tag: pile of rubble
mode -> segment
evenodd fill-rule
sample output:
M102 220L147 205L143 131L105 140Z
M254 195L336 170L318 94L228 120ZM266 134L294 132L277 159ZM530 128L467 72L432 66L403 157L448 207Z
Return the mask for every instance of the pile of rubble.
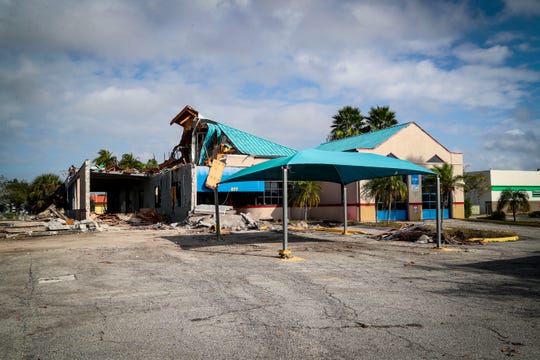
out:
M29 236L48 236L53 235L91 231L101 231L105 228L92 219L77 221L69 218L53 205L51 205L45 210L30 220L20 221L0 221L0 238L11 238Z
M248 214L242 213L238 214L227 213L223 214L220 214L220 225L221 229L233 231L260 230L262 226L259 222L252 218ZM215 215L206 214L197 214L193 213L187 220L180 224L176 224L189 229L207 229L214 232L216 228L216 220Z
M127 214L119 213L94 214L90 216L100 223L106 224L110 226L147 226L159 223L168 222L165 218L154 210L147 208L141 208L138 212L134 213L125 213Z
M435 230L431 226L427 226L423 224L418 225L406 224L399 229L393 229L376 236L374 237L378 240L406 241L427 244L428 243L433 243L437 235ZM458 245L469 244L470 242L464 235L460 236L456 234L451 235L449 232L442 232L441 237L441 242L445 244L453 244Z
M44 236L75 233L90 231L119 230L128 228L143 229L157 229L168 230L173 229L196 232L216 232L215 206L198 206L182 223L172 223L166 218L152 209L144 208L135 213L91 214L90 219L79 221L69 218L61 211L52 205L44 211L28 220L22 221L0 221L0 238L8 238L32 236ZM271 227L264 223L256 220L244 213L237 214L230 206L220 206L220 226L223 232L234 231L258 230Z

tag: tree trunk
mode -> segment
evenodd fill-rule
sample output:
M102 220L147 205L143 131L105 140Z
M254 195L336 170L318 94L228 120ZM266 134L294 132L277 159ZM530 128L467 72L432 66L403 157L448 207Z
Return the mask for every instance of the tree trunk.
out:
M389 202L388 210L387 221L387 225L389 224L391 215L391 208L392 198L390 195Z

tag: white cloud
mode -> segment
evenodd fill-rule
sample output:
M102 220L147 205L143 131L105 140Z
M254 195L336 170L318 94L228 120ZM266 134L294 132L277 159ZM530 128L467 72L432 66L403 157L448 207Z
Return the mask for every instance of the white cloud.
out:
M504 0L506 6L505 10L512 15L533 16L540 15L540 2L537 0Z
M455 55L460 59L468 63L485 64L493 64L495 65L503 63L511 54L511 51L505 46L496 45L489 48L482 48L475 46L471 44L465 44L467 45L462 45L454 49Z
M12 120L8 120L6 124L7 126L8 127L14 129L19 129L27 127L27 123L22 120L16 119L10 119Z
M487 45L496 45L509 43L515 40L517 40L521 39L525 37L524 35L516 32L506 31L502 32L499 32L489 38L486 42Z
M178 142L181 128L168 126L170 120L186 103L222 122L291 147L300 148L317 145L326 139L333 114L344 104L360 105L365 113L370 106L390 103L393 108L412 109L413 117L400 120L442 121L448 109L482 109L482 115L468 120L473 125L491 117L484 114L512 109L531 96L531 90L540 79L540 74L525 67L504 66L511 56L512 42L528 35L519 31L494 31L493 37L479 45L466 38L472 31L490 29L490 17L477 19L468 2L392 1L269 1L219 0L200 2L175 2L156 0L149 2L111 1L65 2L6 2L0 5L0 14L7 14L0 23L0 44L3 49L0 67L0 113L3 124L0 134L5 141L0 149L31 147L34 152L43 149L68 165L94 155L99 148L107 147L119 155L130 151L143 160L155 153L158 160ZM466 65L455 65L457 57ZM67 155L65 148L76 149Z

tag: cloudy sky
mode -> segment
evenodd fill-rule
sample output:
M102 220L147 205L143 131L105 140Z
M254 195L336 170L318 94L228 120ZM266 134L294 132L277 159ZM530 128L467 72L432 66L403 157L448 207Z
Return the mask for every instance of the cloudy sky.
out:
M358 106L365 115L372 106L389 105L401 123L413 120L452 151L462 152L469 170L493 169L540 169L540 0L370 1L291 0L123 1L34 1L0 0L0 176L30 180L45 171L62 175L70 165L79 166L84 159L94 159L99 148L107 148L118 156L132 151L142 162L154 156L160 162L179 140L181 128L168 123L187 103L208 117L299 150L323 143L329 132L333 114L344 105Z

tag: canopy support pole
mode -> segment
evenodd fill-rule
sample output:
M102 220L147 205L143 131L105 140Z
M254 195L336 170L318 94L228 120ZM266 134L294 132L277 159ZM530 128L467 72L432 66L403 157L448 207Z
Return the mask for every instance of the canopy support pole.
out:
M343 184L341 184L342 195L343 211L343 219L344 227L343 234L346 235L347 235L348 231L347 212L347 189L345 185Z
M282 249L279 253L280 258L289 258L292 252L288 248L288 185L288 166L282 166L283 188L283 202L282 206L283 210L283 243Z
M440 183L440 179L439 175L437 175L436 180L436 187L437 191L436 200L436 226L437 244L437 248L441 248L441 204Z
M218 189L217 185L214 191L215 213L215 217L216 225L215 223L216 228L216 232L217 240L221 240L221 230L220 221L219 204Z

